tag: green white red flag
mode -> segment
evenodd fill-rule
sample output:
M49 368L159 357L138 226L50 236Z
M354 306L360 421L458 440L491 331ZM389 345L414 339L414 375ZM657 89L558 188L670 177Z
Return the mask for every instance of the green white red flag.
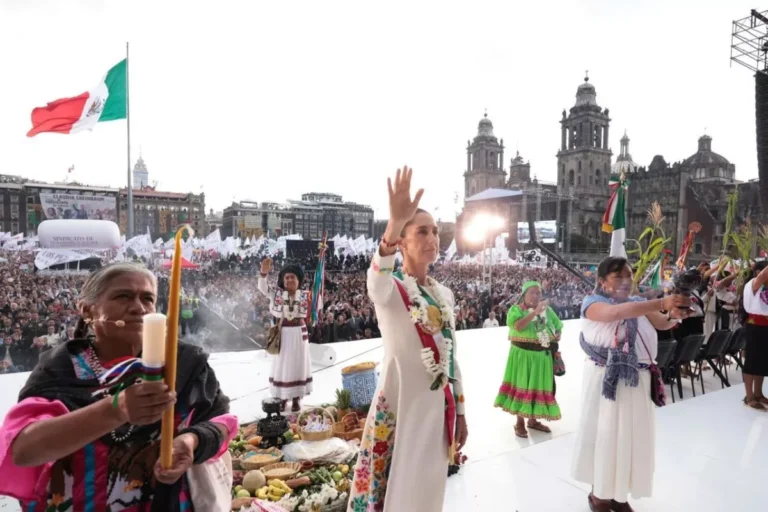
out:
M124 59L108 71L99 84L91 90L74 97L60 99L49 103L44 107L39 107L34 109L31 116L32 128L27 135L31 137L43 132L67 134L85 130L92 130L96 123L126 118L126 99L127 95L126 78L127 61Z
M627 182L622 175L621 177L610 177L609 186L612 191L603 220L602 230L607 233L611 233L611 245L610 256L627 258L627 256L624 244L626 240L626 194Z

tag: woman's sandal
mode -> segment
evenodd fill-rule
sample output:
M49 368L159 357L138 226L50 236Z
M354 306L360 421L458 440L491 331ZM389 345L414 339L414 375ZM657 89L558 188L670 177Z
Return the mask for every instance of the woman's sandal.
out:
M514 428L515 433L517 437L524 438L528 438L528 433L525 427L525 425L517 424L516 424Z
M746 397L743 400L745 406L746 406L759 411L764 412L768 411L764 405L757 398L753 398L753 399L748 401Z
M764 405L768 405L768 398L764 396L755 396L754 399L760 403Z
M535 430L546 433L551 433L551 429L543 424L536 420L530 421L529 419L528 425L527 425L529 429Z

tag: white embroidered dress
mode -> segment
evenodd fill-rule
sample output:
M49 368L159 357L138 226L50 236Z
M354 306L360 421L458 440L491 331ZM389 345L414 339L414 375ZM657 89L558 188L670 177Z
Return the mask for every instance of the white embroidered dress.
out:
M650 397L651 376L648 370L639 370L639 386L630 388L622 380L618 383L615 402L602 396L602 385L605 369L587 358L584 364L581 415L577 432L571 475L575 480L594 486L594 495L598 498L626 502L629 494L637 499L651 496L652 492L655 461L655 406ZM612 347L617 327L624 322L597 322L585 318L586 308L598 301L609 301L602 296L590 296L583 302L581 317L581 331L588 344L601 347ZM644 316L638 319L638 334L635 345L639 363L648 364L655 360L657 353L657 333L648 319ZM626 331L623 324L619 330L618 344L622 347ZM641 336L647 346L648 353L641 342Z
M286 326L288 319L284 319L283 292L278 289L271 291L266 278L260 277L258 281L258 290L270 300L270 312L275 317L277 322L284 322L281 331L281 342L280 353L272 357L272 365L270 377L270 391L272 396L284 400L304 397L311 394L313 384L307 327L304 320L307 314L309 300L307 291L300 291L300 297L296 305L296 318Z
M392 276L394 256L382 257L376 252L367 279L368 294L375 306L383 341L384 355L378 387L366 423L351 491L350 512L442 512L448 468L448 444L445 423L445 395L442 389L430 390L432 382L421 359L422 343ZM459 365L455 361L454 370L457 414L464 415L463 395ZM452 310L455 304L452 292L438 283L440 294ZM435 341L445 343L438 334ZM428 286L425 291L434 297Z

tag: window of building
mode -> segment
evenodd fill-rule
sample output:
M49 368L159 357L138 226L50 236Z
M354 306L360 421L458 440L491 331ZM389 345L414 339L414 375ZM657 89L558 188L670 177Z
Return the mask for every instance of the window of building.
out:
M703 245L700 243L695 243L694 248L694 253L697 254L701 254L703 251Z
M14 220L18 220L19 218L19 205L17 204L12 204L11 207L11 219Z
M10 201L12 204L17 203L15 204L19 203L19 196L15 194L12 194L10 197Z
M29 196L26 198L27 204L34 204L34 197L30 196Z
M578 176L577 181L577 185L580 186L581 186L582 182L582 177L580 176Z
M12 222L11 225L11 230L13 234L15 234L19 233L19 223L17 222Z
M572 186L574 185L575 173L573 169L572 168L569 172L569 185Z

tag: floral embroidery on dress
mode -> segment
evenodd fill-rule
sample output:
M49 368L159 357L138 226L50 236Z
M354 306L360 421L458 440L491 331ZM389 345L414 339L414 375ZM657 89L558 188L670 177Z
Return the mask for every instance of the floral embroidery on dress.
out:
M383 395L379 395L377 402L373 425L368 428L362 441L361 449L354 477L354 492L360 494L352 499L351 508L354 512L383 511L391 462L394 448L396 417Z

